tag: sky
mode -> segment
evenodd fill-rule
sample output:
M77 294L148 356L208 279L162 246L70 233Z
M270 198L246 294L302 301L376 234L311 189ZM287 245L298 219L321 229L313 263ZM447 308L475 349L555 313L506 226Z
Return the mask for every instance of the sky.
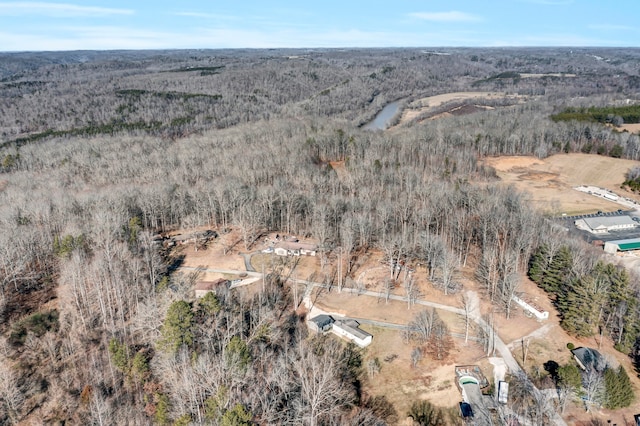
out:
M368 0L317 0L313 1L263 0L155 0L134 0L0 1L0 51L53 51L76 50L210 48L265 48L376 47L484 47L507 46L547 46L640 47L640 0Z

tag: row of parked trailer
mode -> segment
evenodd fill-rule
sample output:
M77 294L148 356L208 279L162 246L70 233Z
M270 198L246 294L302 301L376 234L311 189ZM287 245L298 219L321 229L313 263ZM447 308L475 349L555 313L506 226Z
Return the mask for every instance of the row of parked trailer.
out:
M565 219L575 220L594 217L613 216L620 216L627 215L632 211L625 211L621 209L616 210L618 211L606 212L598 211L597 213L580 215L569 216L563 215L562 218ZM639 219L636 217L631 218L636 221Z

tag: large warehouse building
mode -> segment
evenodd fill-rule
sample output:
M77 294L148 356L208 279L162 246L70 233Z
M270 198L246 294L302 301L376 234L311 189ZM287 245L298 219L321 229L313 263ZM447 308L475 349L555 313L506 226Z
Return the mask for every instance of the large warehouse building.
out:
M575 221L575 226L579 229L585 230L594 234L602 234L617 230L631 229L637 226L636 222L632 220L630 216L626 215L619 216L599 216L580 219Z

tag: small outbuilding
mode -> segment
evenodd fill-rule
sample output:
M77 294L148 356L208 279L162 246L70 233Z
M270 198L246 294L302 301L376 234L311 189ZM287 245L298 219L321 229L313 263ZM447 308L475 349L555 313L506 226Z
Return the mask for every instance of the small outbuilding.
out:
M467 419L473 419L474 416L472 407L469 403L462 401L463 402L459 402L460 413L462 417L466 420Z
M320 333L330 331L334 322L333 317L325 314L321 314L307 321L307 324L309 328L317 333Z
M228 289L231 284L229 280L222 278L214 281L200 281L196 282L195 289L195 297L200 298L204 297L208 293L214 291L217 289L222 288Z

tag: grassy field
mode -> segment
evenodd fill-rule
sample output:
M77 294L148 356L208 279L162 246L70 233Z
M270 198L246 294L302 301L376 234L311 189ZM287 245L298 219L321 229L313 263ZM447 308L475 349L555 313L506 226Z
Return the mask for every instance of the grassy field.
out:
M618 210L619 205L572 189L580 185L593 185L609 189L621 195L640 200L638 196L620 188L625 174L631 167L640 165L640 162L595 155L574 153L555 155L545 159L539 159L535 157L515 156L494 157L486 159L486 163L494 168L502 181L507 184L511 184L528 194L527 198L535 208L548 213L555 214L565 213L569 215L594 212L599 210L606 211Z

